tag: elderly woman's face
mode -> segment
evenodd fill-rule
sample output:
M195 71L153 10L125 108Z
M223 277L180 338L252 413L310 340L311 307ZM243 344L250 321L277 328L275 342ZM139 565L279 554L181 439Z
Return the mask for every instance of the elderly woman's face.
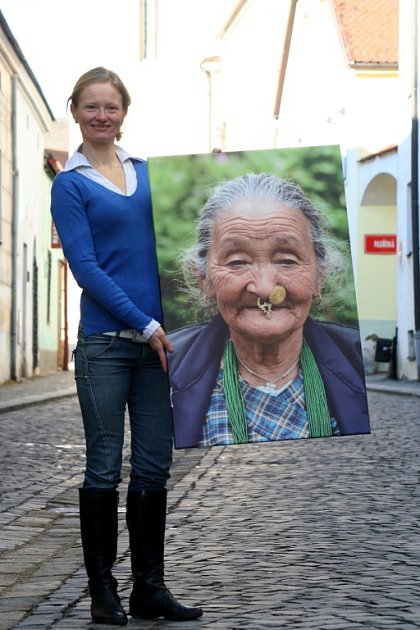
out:
M302 328L310 310L313 297L319 293L323 281L317 272L317 261L311 237L309 222L301 212L273 201L241 201L232 206L228 211L216 220L213 232L213 243L209 251L208 277L204 285L208 296L216 299L219 311L232 332L255 340L268 341L287 336ZM272 307L272 315L268 319L258 306L257 300L268 301L269 294L276 285L283 286L287 291L285 299L280 305Z

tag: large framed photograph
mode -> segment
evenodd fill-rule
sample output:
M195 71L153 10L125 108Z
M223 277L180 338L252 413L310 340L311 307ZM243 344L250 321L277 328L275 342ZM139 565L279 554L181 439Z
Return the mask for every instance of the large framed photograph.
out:
M370 433L370 427L353 276L341 157L338 145L150 158L149 168L165 330L173 341L174 351L168 355L176 449Z

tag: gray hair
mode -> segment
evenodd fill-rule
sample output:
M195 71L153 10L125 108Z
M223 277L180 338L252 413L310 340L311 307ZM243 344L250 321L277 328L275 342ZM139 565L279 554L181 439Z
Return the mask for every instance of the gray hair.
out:
M213 227L216 220L233 205L242 200L279 202L289 208L293 208L302 213L308 221L317 262L317 271L324 277L336 267L336 249L331 243L329 224L325 213L314 205L296 182L266 173L259 174L249 173L218 185L211 196L202 208L198 219L196 231L197 237L196 244L184 251L181 257L181 267L186 285L186 291L193 300L202 301L204 296L197 279L207 278L208 264L208 253L213 241Z

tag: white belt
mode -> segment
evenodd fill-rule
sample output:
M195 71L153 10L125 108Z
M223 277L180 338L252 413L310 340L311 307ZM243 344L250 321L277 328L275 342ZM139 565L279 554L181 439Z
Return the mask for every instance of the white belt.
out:
M116 331L106 332L102 333L107 336L126 338L130 339L134 342L139 343L145 343L144 339L141 338L141 333L134 329L127 330Z

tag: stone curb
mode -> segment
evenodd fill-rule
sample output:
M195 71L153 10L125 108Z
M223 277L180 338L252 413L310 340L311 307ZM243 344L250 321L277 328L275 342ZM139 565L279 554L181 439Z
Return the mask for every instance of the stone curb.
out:
M27 396L19 399L11 399L7 401L0 402L0 414L20 409L34 405L41 404L45 402L52 401L67 397L76 396L76 390L74 387L63 390L59 390L54 392Z
M369 383L369 381L366 385L367 390L377 392L389 394L397 394L415 396L420 397L420 385L399 385L397 381L395 384L389 384Z

